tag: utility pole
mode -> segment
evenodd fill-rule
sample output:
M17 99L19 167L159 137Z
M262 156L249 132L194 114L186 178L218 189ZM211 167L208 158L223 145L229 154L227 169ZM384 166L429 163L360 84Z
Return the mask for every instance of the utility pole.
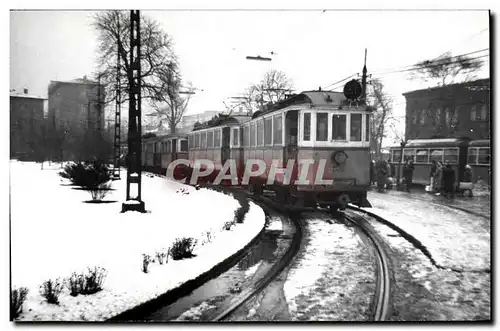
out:
M126 200L122 205L122 212L131 211L145 212L145 205L141 198L141 116L141 69L140 60L141 56L140 29L140 10L131 10L130 15L130 67L128 72L129 90L129 111L128 144L127 167L127 179ZM132 187L135 191L131 192Z
M365 47L365 55L363 71L362 78L362 89L361 100L364 100L366 103L366 95L367 77L366 59L367 55L367 50Z
M121 90L120 86L121 82L120 77L121 70L120 69L120 53L119 42L117 38L117 64L116 83L115 118L114 136L113 165L112 176L114 180L120 179L120 170L121 140ZM120 33L119 20L118 22L118 34Z

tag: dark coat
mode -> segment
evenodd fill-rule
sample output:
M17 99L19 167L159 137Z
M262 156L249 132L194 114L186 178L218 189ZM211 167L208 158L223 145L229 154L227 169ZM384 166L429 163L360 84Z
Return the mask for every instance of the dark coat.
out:
M449 167L444 167L443 170L443 176L442 174L443 180L443 188L445 192L453 192L455 183L455 171L453 168Z
M471 169L465 169L464 173L463 182L472 182L472 173Z

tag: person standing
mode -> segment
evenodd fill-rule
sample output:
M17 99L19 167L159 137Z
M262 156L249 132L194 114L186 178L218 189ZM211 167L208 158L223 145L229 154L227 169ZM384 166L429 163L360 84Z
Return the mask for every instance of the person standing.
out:
M414 168L413 161L411 160L407 160L403 168L404 185L404 189L406 192L410 192L410 190L412 183L413 174Z
M433 184L434 184L433 188L433 192L435 192L435 195L440 195L443 187L442 182L442 177L443 167L441 162L440 161L436 163L436 170L434 174L434 179Z
M470 165L468 163L465 167L464 173L463 182L469 183L472 182L472 169Z
M443 187L445 195L449 198L453 198L454 197L455 185L455 172L454 170L449 163L447 163L443 170Z
M376 164L377 180L377 188L380 193L384 192L384 189L387 181L388 173L388 165L386 161L382 159L379 158Z
M435 160L432 160L431 163L430 171L429 175L430 185L429 185L431 192L434 190L435 184L435 175L437 171L437 164Z

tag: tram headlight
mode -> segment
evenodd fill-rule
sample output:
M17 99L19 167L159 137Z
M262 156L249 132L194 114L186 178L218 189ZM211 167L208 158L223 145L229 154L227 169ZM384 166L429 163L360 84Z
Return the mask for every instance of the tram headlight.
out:
M347 154L343 151L338 151L333 154L333 160L336 164L340 165L344 163L345 163L348 158Z

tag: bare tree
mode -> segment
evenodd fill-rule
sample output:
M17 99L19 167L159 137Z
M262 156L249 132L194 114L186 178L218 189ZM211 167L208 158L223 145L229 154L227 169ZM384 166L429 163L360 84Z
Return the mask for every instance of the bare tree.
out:
M181 81L181 76L176 73L177 65L172 63L165 68L161 70L159 77L161 84L157 94L152 98L150 103L154 110L154 111L151 115L157 115L152 118L156 119L155 124L161 124L161 121L166 120L170 131L170 133L175 133L178 125L180 123L189 103L191 95L194 94L194 89L191 83L188 83L187 86L183 87ZM181 94L186 95L186 97L182 97Z
M415 69L411 72L410 77L414 79L417 78L421 79L425 81L432 80L437 81L443 86L454 83L457 76L462 76L464 82L475 78L474 74L483 66L484 62L480 57L470 57L462 55L456 56L452 56L450 51L434 59L422 61L415 64Z
M268 104L274 104L285 99L287 93L294 89L292 81L288 78L284 72L273 69L264 74L263 78L259 84L253 84L247 88L247 89L244 93L244 100L242 104L249 112L253 112L264 109L264 106Z
M128 11L113 10L100 12L94 15L92 25L98 33L98 64L102 84L107 87L106 96L106 103L116 101L118 76L120 81L121 103L127 102L132 77L128 76L130 65L130 16ZM162 92L164 82L162 78L170 63L176 63L176 57L173 51L173 45L172 38L162 30L157 22L141 14L141 73L142 99L149 99L154 98ZM120 60L120 66L117 66L117 56Z
M393 102L391 97L385 92L383 83L379 80L373 79L371 88L369 89L368 98L372 106L376 110L372 113L371 128L371 142L373 150L375 150L376 156L380 156L383 140L387 136L388 122L393 119L392 112Z

